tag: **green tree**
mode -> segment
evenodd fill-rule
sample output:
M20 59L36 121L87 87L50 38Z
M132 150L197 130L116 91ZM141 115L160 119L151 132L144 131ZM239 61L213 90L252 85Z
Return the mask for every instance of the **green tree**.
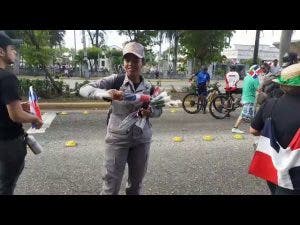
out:
M103 30L87 30L88 33L91 41L92 46L100 48L98 47L101 47L104 43L105 42L104 35L107 33Z
M130 41L134 41L139 43L143 45L145 48L152 47L155 43L156 45L155 38L157 37L158 31L156 30L120 30L118 31L119 35L125 35L129 37L130 39Z
M52 60L54 55L54 51L52 47L51 46L50 39L51 37L49 31L45 30L37 31L29 30L27 31L23 31L24 36L24 43L21 48L21 52L25 60L27 65L31 67L43 66L47 66Z
M145 60L146 64L148 64L152 66L158 65L157 64L157 62L155 60L156 55L154 53L152 50L153 49L148 49L150 50L146 50L145 53Z
M172 59L173 67L173 74L176 74L177 72L177 57L179 45L179 40L181 36L183 33L183 31L177 30L166 30L165 33L166 38L169 39L170 43L173 41L174 42L173 55L173 61Z
M49 36L50 47L57 46L61 47L62 44L64 40L65 30L49 30L49 32L48 30L50 38Z
M103 58L103 50L101 48L93 47L89 47L91 48L87 48L87 56L90 67L92 71L97 71L97 66L98 56L100 57L98 58ZM83 49L82 49L77 52L77 56L75 56L76 62L82 64L84 60L84 53Z
M88 33L91 41L92 46L100 49L102 45L103 45L105 41L104 36L107 33L103 30L87 30ZM94 61L94 64L95 70L98 70L98 57L97 55L97 60Z
M111 50L107 50L106 55L107 58L110 59L111 64L111 68L113 69L115 73L118 73L117 69L119 65L122 65L123 63L123 55L122 51L115 49L109 49Z
M229 46L230 42L230 38L232 37L234 31L230 30L193 30L191 31L183 31L181 37L179 41L183 48L183 52L186 54L188 59L192 59L194 61L193 70L199 69L201 65L206 64L217 61L222 61L222 57L221 53L224 48Z
M56 30L58 31L40 30L23 30L15 32L16 36L23 39L24 43L21 48L21 52L27 64L31 66L40 66L44 71L46 75L46 78L48 78L55 89L60 93L61 89L57 86L47 67L52 60L53 59L54 51L52 47L56 45L60 45L63 39L64 31Z

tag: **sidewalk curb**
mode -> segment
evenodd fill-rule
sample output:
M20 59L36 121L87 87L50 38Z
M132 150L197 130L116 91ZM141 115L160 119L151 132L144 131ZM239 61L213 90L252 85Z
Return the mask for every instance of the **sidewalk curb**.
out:
M110 103L108 102L41 102L39 104L41 110L50 109L108 109L110 105Z

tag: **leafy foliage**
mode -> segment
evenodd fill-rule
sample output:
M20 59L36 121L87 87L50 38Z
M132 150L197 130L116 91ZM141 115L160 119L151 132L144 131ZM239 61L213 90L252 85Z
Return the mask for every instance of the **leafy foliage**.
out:
M189 59L195 59L198 67L204 64L210 63L214 61L222 61L222 57L221 53L224 48L229 46L230 40L234 32L230 30L193 30L191 31L184 31L181 36L179 41L183 48L183 52L186 54Z
M64 84L62 81L55 81L56 86L59 88L59 91L51 84L49 80L41 80L39 79L33 80L22 78L20 80L19 78L20 86L20 95L23 96L28 96L29 87L32 86L39 97L46 98L50 98L57 97L61 96L68 97L70 96L70 92L69 85Z
M130 39L130 41L134 41L139 43L143 45L146 48L155 44L155 40L158 34L158 31L156 30L119 30L119 34L128 36Z
M112 68L117 68L118 66L123 64L123 56L122 51L115 49L111 49L106 52L106 57L110 59ZM117 72L116 70L115 72Z

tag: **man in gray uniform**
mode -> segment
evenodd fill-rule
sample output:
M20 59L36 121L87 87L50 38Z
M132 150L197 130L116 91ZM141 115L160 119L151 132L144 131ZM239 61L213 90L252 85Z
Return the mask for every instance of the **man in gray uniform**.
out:
M150 95L151 86L141 75L141 71L142 67L145 63L144 48L141 44L134 42L129 42L124 46L123 53L125 76L118 91L115 85L120 75L114 74L84 86L80 90L80 95L84 97L95 99L103 99L108 96L112 101L112 112L108 122L107 133L105 139L106 144L104 165L105 169L103 179L104 180L102 194L118 194L120 187L126 164L128 162L128 179L126 189L126 194L132 194L136 195L141 194L142 184L143 179L146 172L152 135L151 124L148 117L160 117L163 109L154 107L143 108L141 102L123 101L124 93L145 94ZM135 125L124 131L119 129L120 122L126 118L129 114L139 110L139 115L146 118L146 123L143 129Z

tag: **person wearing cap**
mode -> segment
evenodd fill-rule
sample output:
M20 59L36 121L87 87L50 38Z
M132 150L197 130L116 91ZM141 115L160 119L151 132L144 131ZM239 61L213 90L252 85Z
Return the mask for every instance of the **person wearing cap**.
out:
M281 75L276 79L272 80L276 83L279 84L284 93L280 98L270 98L261 106L256 115L251 123L250 133L258 137L266 124L267 119L271 118L271 122L274 129L274 134L276 138L276 142L279 143L282 148L287 148L292 140L296 137L297 130L299 134L300 124L300 118L299 114L300 110L300 63L299 63L288 66L281 71ZM272 194L286 195L291 194L300 194L300 189L296 189L292 190L285 188L279 186L271 182L267 182L268 185ZM297 173L293 176L297 177L300 170L295 170L293 172ZM278 158L278 164L284 163L281 158ZM297 141L299 148L300 139L300 135Z
M24 162L27 151L26 150L24 131L22 127L22 123L32 123L36 125L36 128L40 128L43 123L37 116L28 113L29 109L28 103L22 104L18 92L19 82L17 78L14 74L7 70L7 67L15 61L16 57L16 51L14 46L15 42L4 33L0 33L0 194L11 195L13 194L18 179L24 167Z
M242 134L245 132L237 128L242 122L243 121L248 122L254 117L255 111L255 104L256 92L259 86L259 77L262 72L261 68L257 65L252 65L246 75L246 77L244 78L242 90L242 98L241 102L243 106L242 109L241 113L232 129L232 133L237 133Z
M128 42L123 49L123 60L125 72L125 77L122 81L119 90L114 87L120 75L114 74L84 86L80 90L80 95L87 98L98 99L103 99L103 93L107 92L112 100L111 107L112 111L108 121L107 130L105 141L106 143L104 165L103 188L101 194L106 195L117 195L119 191L126 164L128 164L128 177L126 189L126 194L132 194L137 195L142 193L142 182L146 172L149 156L150 146L152 135L152 131L149 117L159 117L162 113L162 108L153 108L141 109L142 103L135 103L127 101L122 101L124 93L142 93L150 96L151 84L144 79L141 74L142 67L145 63L144 47L140 43L134 42ZM131 113L136 111L140 110L141 115L147 118L145 127L142 129L134 125L130 129L125 132L119 130L119 126L122 120Z

